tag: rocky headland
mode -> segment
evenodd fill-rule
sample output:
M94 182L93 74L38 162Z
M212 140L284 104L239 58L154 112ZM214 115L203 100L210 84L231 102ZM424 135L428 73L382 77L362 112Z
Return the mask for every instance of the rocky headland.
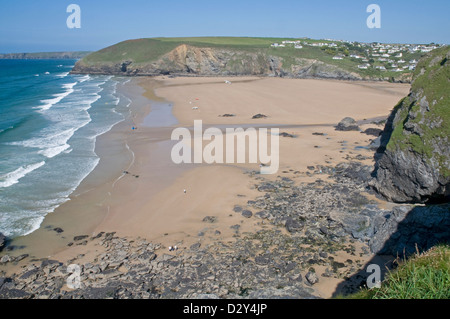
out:
M383 133L380 139L380 147L378 151L375 172L375 178L372 185L380 194L390 201L399 202L431 203L436 202L450 202L450 92L449 88L450 74L450 50L448 46L432 52L419 63L414 75L410 94L399 102L390 115Z
M320 78L350 80L362 80L361 76L354 72L350 72L336 66L313 59L296 58L288 64L282 57L271 55L266 53L224 48L204 48L183 44L153 61L137 63L131 60L122 61L115 63L99 61L90 64L88 59L78 61L72 71L73 74L105 74L112 75L145 76L170 75L175 76L269 76L295 78Z

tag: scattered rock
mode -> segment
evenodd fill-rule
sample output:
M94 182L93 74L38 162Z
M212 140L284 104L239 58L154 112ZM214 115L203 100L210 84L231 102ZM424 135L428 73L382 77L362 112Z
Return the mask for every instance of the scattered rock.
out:
M313 285L319 282L319 278L317 277L316 273L312 272L308 272L305 276L306 279L309 284Z
M208 223L216 223L217 221L217 217L213 216L208 216L204 217L202 221Z
M30 256L28 255L30 254L23 254L15 258L15 262L18 262Z
M192 244L190 247L190 249L196 251L194 250L198 250L201 246L201 243L194 243L196 244Z
M5 264L11 261L12 260L10 256L8 255L4 255L0 260L1 265L2 264Z
M72 239L75 241L80 241L85 239L89 237L88 235L78 235L80 236L76 236Z
M55 232L60 233L64 232L64 230L62 228L58 227L57 227L53 229Z
M241 206L235 205L233 209L233 211L237 213L242 212L243 208Z
M286 221L285 227L290 233L294 233L302 230L303 226L304 225L297 220L292 219L294 218L288 218Z
M253 216L253 213L249 210L243 210L242 212L242 216L246 218L249 218Z

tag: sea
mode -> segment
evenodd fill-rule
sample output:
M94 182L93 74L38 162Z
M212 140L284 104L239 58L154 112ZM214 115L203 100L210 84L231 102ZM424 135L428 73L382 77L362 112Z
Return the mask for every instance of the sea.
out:
M117 87L126 83L130 79L107 76L79 75L69 74L76 60L0 60L0 232L11 238L26 235L38 229L45 216L53 211L64 202L68 201L71 194L99 163L99 158L95 151L97 137L107 132L116 124L124 120L129 113L130 99L118 92Z

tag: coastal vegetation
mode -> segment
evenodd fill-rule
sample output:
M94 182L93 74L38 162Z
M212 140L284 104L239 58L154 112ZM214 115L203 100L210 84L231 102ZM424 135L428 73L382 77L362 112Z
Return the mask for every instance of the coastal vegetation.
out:
M434 247L426 252L422 253L417 253L412 257L407 260L399 261L396 269L389 272L379 288L364 289L357 293L346 297L352 299L450 299L450 245L446 245L442 244Z

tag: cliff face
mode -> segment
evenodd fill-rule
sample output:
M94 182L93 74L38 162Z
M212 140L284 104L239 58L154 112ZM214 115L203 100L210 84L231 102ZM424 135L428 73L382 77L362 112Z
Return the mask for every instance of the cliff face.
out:
M406 97L395 107L388 120L383 134L374 173L375 179L370 184L381 194L389 200L396 202L448 202L450 198L450 63L450 49L448 46L432 52L420 61L414 75L410 94Z
M129 60L121 61L117 63L105 63L101 62L89 63L83 60L78 61L71 72L75 74L100 74L136 76L141 75L165 75L194 76L277 76L299 78L315 78L313 77L353 80L360 80L361 78L358 74L349 72L332 65L326 64L320 61L309 59L296 58L288 63L283 58L250 51L218 48L202 48L186 45L180 45L155 61L146 63L135 63Z

